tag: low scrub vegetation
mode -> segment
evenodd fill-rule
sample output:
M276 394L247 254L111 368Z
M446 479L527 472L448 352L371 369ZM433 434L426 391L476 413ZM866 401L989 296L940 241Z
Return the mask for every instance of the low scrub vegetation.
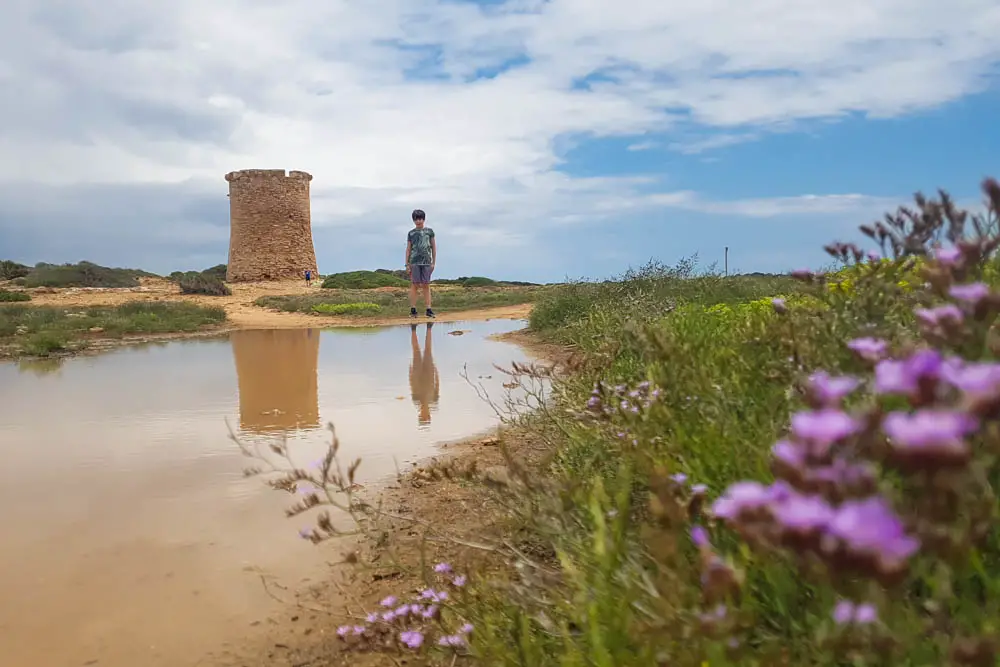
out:
M175 271L166 276L172 281L177 282L186 277L196 275L212 278L224 282L227 275L227 264L220 264L201 271Z
M0 289L0 302L5 302L9 303L14 302L26 302L32 300L29 294L25 292L15 291Z
M313 306L312 310L317 313L329 315L360 314L376 314L380 312L382 307L377 304L368 302L359 302L355 303L348 303L334 304L324 303Z
M0 260L0 281L13 280L25 277L29 274L31 270L28 266L9 260Z
M51 287L56 288L75 287L98 288L127 288L139 286L139 277L155 275L136 269L114 268L105 267L88 261L84 261L74 264L55 264L39 263L22 277L24 287Z
M417 602L387 597L380 611L337 630L348 650L411 651L416 661L447 665L468 654L480 664L503 666L816 665L993 666L1000 660L1000 368L998 270L1000 183L984 183L988 213L978 216L957 212L945 193L861 228L872 250L840 241L826 247L839 272L799 271L791 279L765 276L726 278L696 271L692 261L673 268L652 265L601 285L573 284L540 295L530 325L543 338L576 347L582 357L572 373L555 381L550 407L511 424L548 445L549 456L538 470L510 457L508 477L493 484L505 534L490 542L477 541L482 563L465 573L440 562ZM303 494L297 485L348 493L356 466L339 473L336 444L312 472L295 471L275 488ZM301 536L318 544L333 531L323 519ZM362 525L379 512L375 508L347 504ZM307 491L300 511L329 502ZM447 532L431 526L438 543L448 541Z
M369 290L339 290L335 292L300 295L276 296L265 296L256 300L254 305L286 312L316 313L316 306L349 304L361 302L379 305L381 315L392 317L406 315L410 311L407 292L373 292ZM469 310L527 303L536 299L541 293L541 289L525 288L507 291L485 290L447 290L433 293L433 302L435 310L448 311Z
M182 274L175 279L180 289L183 294L197 294L213 296L227 296L232 294L231 289L219 278L214 274L206 272L191 272Z
M85 308L72 308L10 304L0 306L0 341L7 350L12 343L16 352L23 354L38 354L42 348L48 347L50 352L68 347L91 335L116 336L131 334L144 334L190 332L222 324L227 316L222 308L202 306L187 302L134 302L116 306L96 306Z
M387 287L406 287L410 284L406 279L385 271L354 271L350 272L330 274L324 279L321 286L327 289L371 289Z

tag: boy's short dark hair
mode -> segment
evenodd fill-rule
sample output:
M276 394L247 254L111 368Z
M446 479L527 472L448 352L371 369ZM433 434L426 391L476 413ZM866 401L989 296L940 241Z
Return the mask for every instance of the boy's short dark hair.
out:
M425 220L426 216L424 211L420 209L416 209L412 211L411 217L413 221L421 220Z

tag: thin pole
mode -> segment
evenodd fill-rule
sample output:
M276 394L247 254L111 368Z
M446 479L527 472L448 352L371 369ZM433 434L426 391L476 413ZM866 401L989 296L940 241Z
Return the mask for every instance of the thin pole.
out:
M725 276L728 276L728 253L729 249L727 245L725 248L725 257L724 262L725 272Z

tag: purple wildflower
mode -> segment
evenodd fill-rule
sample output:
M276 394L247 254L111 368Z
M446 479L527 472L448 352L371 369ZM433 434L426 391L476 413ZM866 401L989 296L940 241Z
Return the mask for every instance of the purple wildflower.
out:
M987 362L976 362L964 363L957 359L945 364L942 368L942 378L948 383L967 394L989 394L995 392L1000 386L1000 364Z
M369 623L376 623L378 620L379 616L377 612L371 612L373 613L369 613L366 617L366 621Z
M352 628L352 631L355 636L359 636L363 634L366 630L365 626L357 625Z
M877 609L870 603L863 603L856 606L854 617L855 622L861 624L869 624L875 622L877 619Z
M835 606L832 613L833 618L836 623L843 625L851 622L854 614L854 605L851 601L841 600Z
M424 641L424 634L418 631L403 631L399 637L401 642L405 644L407 647L415 649L420 647Z
M714 515L723 519L734 520L743 513L749 511L754 511L766 506L776 498L778 483L769 488L756 481L741 481L731 485L720 498L715 501L711 510Z
M687 481L688 477L685 473L676 473L672 475L671 474L670 479L679 485L683 485Z
M877 392L884 394L914 394L919 388L920 382L926 379L936 379L943 370L946 365L940 353L935 350L925 349L916 352L908 358L901 360L882 360L875 366L875 388Z
M394 610L393 612L396 617L405 617L411 613L411 608L409 604L403 604Z
M806 454L802 447L792 442L785 440L780 440L772 448L772 454L776 460L793 469L798 469L804 467L806 462Z
M951 247L949 248L940 248L935 253L935 258L942 264L946 266L954 266L960 259L962 255L961 250L956 247Z
M822 370L810 377L810 391L823 406L831 407L838 404L858 387L860 383L858 379L847 376L832 376Z
M690 488L692 495L702 495L707 493L708 489L707 485L700 483L691 486Z
M706 529L703 526L697 525L691 528L691 538L693 542L697 547L701 548L710 546L710 540Z
M431 605L424 610L420 615L424 618L428 619L432 618L436 615L438 611L438 607L435 605Z
M393 621L396 619L396 615L394 611L389 611L382 614L382 620L388 623Z
M339 637L345 637L350 632L351 628L345 625L346 626L341 626L337 628L336 632Z
M953 323L957 324L963 322L964 316L961 310L953 304L947 304L929 309L921 308L915 309L914 313L919 320L926 325L931 326L939 326L948 323Z
M465 585L467 581L467 577L464 575L458 575L452 580L452 584L457 587L461 587Z
M438 643L441 646L459 647L465 645L465 639L459 635L446 635L439 638Z
M773 298L772 301L772 306L775 312L779 314L783 314L787 312L787 308L786 301L781 298Z
M452 571L452 567L447 563L442 562L438 564L434 567L434 571L438 573L449 573Z
M885 416L882 423L883 430L892 439L894 448L901 454L923 455L937 455L949 458L955 457L964 458L969 452L969 447L964 438L976 429L978 424L976 419L965 413L941 410L922 410L914 413L892 412Z
M888 346L887 341L868 337L851 340L847 346L862 358L869 361L877 361L885 356Z
M907 535L901 521L885 500L879 497L870 497L863 500L850 500L843 503L838 509L828 527L829 534L843 541L849 550L858 554L874 556L880 563L894 569L918 550L919 541Z
M986 284L979 282L974 283L953 285L949 290L949 294L952 298L975 305L990 295L990 289Z
M381 605L382 606L387 608L391 608L397 604L398 600L395 596L391 595L382 600Z
M474 625L470 623L466 623L458 630L462 634L471 634L474 629Z
M834 510L821 498L817 496L805 496L797 494L793 494L783 501L775 504L773 512L776 520L787 530L794 533L807 533L824 529L834 517Z
M791 425L793 433L802 440L821 445L828 445L846 438L858 432L862 427L862 422L839 410L831 409L823 409L815 411L803 411L792 416Z

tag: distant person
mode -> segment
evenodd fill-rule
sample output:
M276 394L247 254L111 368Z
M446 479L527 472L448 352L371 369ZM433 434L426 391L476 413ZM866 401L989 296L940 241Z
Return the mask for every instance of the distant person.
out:
M428 322L426 327L423 352L421 352L417 334L417 324L411 325L411 336L412 358L409 375L412 401L418 409L418 422L421 426L429 424L431 420L431 407L437 405L439 399L440 387L439 375L433 359L431 330L433 323Z
M305 280L307 284L307 286L311 286L312 274L311 270L306 269L305 274Z
M410 317L417 317L417 303L418 287L422 289L427 318L435 318L432 308L430 286L431 276L435 267L437 252L435 234L432 228L425 226L425 214L423 210L417 209L410 214L415 227L408 232L406 251L406 270L411 282L409 295L410 301Z

